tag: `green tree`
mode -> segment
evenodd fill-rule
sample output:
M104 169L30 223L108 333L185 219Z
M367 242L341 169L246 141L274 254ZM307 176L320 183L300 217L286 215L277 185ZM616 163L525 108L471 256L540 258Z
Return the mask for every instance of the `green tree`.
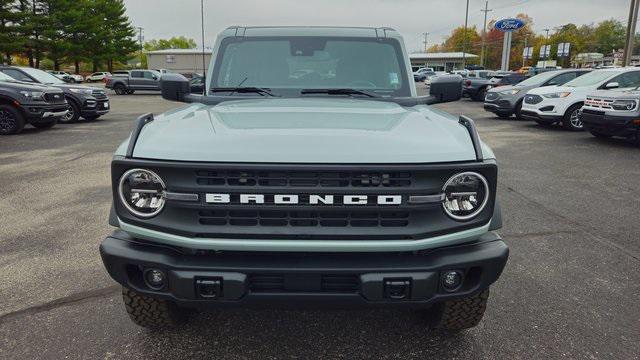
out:
M173 37L169 39L156 39L145 42L144 47L144 51L149 51L169 49L192 49L197 47L196 43L193 39L184 37L183 35L178 37Z
M88 24L92 31L91 35L87 40L87 56L92 62L94 71L98 71L99 67L105 62L109 71L113 70L114 62L126 62L132 52L136 51L137 47L135 39L135 31L126 14L126 9L122 0L88 0L91 7L87 15L89 17Z
M0 63L5 62L11 65L13 54L20 52L24 45L24 37L21 36L19 30L19 25L24 15L16 9L16 0L0 0Z
M594 30L594 40L599 51L604 54L610 54L615 50L624 48L626 30L624 25L619 20L611 19L599 23Z

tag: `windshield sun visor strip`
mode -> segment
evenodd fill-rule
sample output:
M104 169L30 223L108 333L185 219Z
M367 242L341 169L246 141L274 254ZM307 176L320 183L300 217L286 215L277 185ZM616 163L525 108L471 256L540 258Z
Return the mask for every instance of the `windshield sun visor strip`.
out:
M132 158L136 143L143 128L146 124L154 120L154 117L152 113L147 113L137 118L133 132L132 132L125 156L127 158Z
M476 160L479 162L483 162L483 157L482 150L477 129L473 120L467 116L461 115L459 119L459 123L464 126L469 132L476 156Z

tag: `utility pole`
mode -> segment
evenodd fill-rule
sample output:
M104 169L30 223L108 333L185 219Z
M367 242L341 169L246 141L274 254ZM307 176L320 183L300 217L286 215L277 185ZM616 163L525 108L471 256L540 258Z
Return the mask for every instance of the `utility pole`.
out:
M485 9L479 11L484 12L484 22L482 36L481 56L480 61L480 65L484 67L485 50L486 34L487 14L488 12L492 11L492 9L488 9L488 1L486 1L485 5Z
M428 32L424 32L426 33L423 33L424 39L423 43L424 45L424 49L425 53L427 53L428 47L427 48L428 41L427 43L429 33Z
M201 0L201 31L202 51L202 55L203 77L203 95L206 95L206 70L205 63L206 65L205 54L205 37L204 16L204 0Z
M542 30L546 32L546 35L544 49L543 53L541 54L543 57L543 68L547 67L546 66L546 57L547 59L546 50L548 45L547 45L549 38L549 33L550 29L547 28Z
M135 27L138 29L139 35L138 37L140 50L140 66L142 69L143 55L143 32L144 28L142 27Z
M627 66L631 64L631 59L633 51L634 39L636 26L638 15L640 0L631 0L630 5L629 18L627 26L627 30L625 46L622 66Z
M465 22L464 26L463 43L463 71L466 67L466 44L467 34L468 18L469 4L469 0L467 0L466 3Z

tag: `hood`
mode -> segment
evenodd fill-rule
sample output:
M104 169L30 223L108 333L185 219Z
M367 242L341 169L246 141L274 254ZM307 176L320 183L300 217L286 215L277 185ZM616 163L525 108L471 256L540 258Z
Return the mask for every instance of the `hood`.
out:
M640 98L640 91L636 88L628 88L630 89L608 90L599 90L589 93L588 96L592 97L612 99L636 99Z
M336 99L316 98L290 99L262 99L231 101L212 106L196 104L174 110L158 116L143 128L136 144L133 156L140 158L185 161L220 162L317 163L424 163L470 161L475 160L475 152L467 129L458 123L457 118L425 106L419 106L408 108L389 102L349 99ZM127 144L122 145L116 155L123 155Z
M51 86L67 91L72 88L76 89L80 88L81 89L89 89L93 91L99 90L103 90L96 87L92 87L83 85L75 84L70 84L64 83L66 84L52 84Z
M0 81L0 86L3 84L7 84L13 89L20 91L32 91L61 92L57 89L53 88L49 86L31 83L26 82L14 81Z
M540 87L532 89L528 91L528 94L532 94L539 95L551 93L562 92L571 92L576 90L577 89L572 87L556 86L547 86L543 87Z

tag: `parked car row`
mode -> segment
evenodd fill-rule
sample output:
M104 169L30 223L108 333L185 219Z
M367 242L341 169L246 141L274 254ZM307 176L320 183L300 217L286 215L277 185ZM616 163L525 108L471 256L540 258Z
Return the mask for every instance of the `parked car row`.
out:
M561 125L564 129L575 131L587 130L596 137L605 138L614 136L634 139L640 144L640 69L634 67L594 70L580 69L555 70L536 75L516 85L491 89L487 92L484 102L484 108L503 118L507 118L514 114L520 119L533 120L543 126Z
M514 85L519 83L527 77L523 74L515 72L503 71L490 72L484 71L481 76L467 76L463 82L463 96L468 97L475 101L483 101L489 89L504 86Z
M47 72L61 80L67 83L81 83L85 81L88 82L97 82L104 81L105 78L111 75L109 72L96 72L91 74L84 77L78 74L71 74L67 72L63 71L47 71Z
M0 135L20 133L27 123L39 128L49 128L59 123L71 123L83 118L87 120L94 120L109 112L110 106L108 97L103 89L67 83L50 73L35 68L12 66L0 66Z

